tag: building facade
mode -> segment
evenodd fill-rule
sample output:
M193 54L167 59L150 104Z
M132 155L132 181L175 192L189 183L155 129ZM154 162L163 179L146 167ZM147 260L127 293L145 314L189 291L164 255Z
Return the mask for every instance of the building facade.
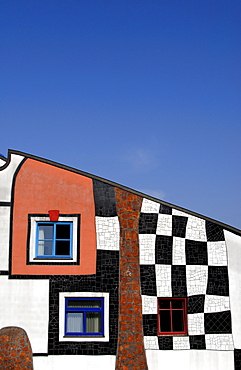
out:
M239 265L241 258L241 231L216 221L106 180L48 160L24 153L10 150L7 158L0 157L0 327L19 327L26 331L32 350L34 370L64 368L68 366L92 369L105 368L109 370L140 369L156 370L163 367L185 369L241 369L241 271ZM0 364L7 360L0 357Z

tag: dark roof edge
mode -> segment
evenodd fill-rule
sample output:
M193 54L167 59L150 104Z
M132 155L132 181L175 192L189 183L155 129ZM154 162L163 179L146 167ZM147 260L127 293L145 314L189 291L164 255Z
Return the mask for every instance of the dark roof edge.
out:
M78 169L65 165L61 164L57 162L40 157L20 151L9 149L8 152L8 159L6 164L10 163L10 158L11 154L19 155L39 161L51 165L79 174L86 176L93 179L101 181L115 187L117 187L142 197L156 202L176 209L180 211L185 212L196 217L198 217L217 224L230 231L241 236L241 230L229 225L211 218L189 210L184 208L167 202L146 194L128 187L106 179L100 177Z
M4 155L0 153L0 159L5 161L6 163L7 159Z

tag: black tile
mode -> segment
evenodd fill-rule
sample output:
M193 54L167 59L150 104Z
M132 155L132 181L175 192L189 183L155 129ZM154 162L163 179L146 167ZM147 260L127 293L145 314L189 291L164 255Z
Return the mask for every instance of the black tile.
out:
M96 216L104 216L106 217L117 216L116 203L115 192L114 187L108 184L98 180L93 179L94 198L95 200L95 208Z
M224 312L209 313L205 313L204 316L205 334L215 334L226 333L230 333L232 332L231 323L231 312L229 311L222 311Z
M185 243L186 263L188 265L207 265L208 263L207 243L208 242L195 241L186 239Z
M225 240L224 236L224 232L222 227L219 225L215 223L210 221L206 221L206 227L207 241L223 241Z
M208 266L208 275L207 292L205 292L209 295L215 295L228 296L229 294L229 288L228 271L226 266Z
M235 349L234 352L234 369L237 370L241 370L241 349Z
M189 336L190 348L191 349L206 349L205 336L206 335L196 335L194 336Z
M172 236L180 237L185 238L186 232L186 227L188 218L183 216L177 216L173 215L172 218Z
M144 295L157 296L156 284L156 280L155 265L140 265L140 269L141 287L141 294Z
M158 218L158 214L154 213L142 213L140 214L139 223L139 233L142 234L156 234L157 222Z
M172 208L166 205L160 204L160 206L159 213L166 214L167 214L171 215L172 213Z
M187 296L186 275L186 266L180 265L173 265L171 268L171 277L172 293L173 297L176 297L183 298Z
M173 348L173 337L171 336L158 336L159 351L160 350L172 350Z
M171 265L172 263L172 251L173 237L169 236L156 235L155 254L155 263L158 264L167 264Z
M157 314L147 314L149 315L144 314L143 317L143 328L144 336L156 336L157 334Z
M204 311L204 309L205 295L196 295L188 297L188 312L189 314L198 313L203 313Z

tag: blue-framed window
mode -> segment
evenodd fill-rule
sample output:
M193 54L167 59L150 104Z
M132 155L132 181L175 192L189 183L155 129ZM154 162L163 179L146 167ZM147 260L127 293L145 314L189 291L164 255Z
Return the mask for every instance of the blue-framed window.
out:
M89 298L76 298L65 298L65 335L76 336L104 336L104 298Z
M36 253L36 258L68 258L72 258L72 241L73 227L72 222L37 222Z

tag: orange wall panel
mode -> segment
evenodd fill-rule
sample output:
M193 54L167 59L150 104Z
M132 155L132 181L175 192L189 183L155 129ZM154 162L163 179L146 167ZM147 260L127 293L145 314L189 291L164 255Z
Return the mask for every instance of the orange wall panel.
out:
M96 241L95 218L95 211L92 179L55 166L31 159L27 159L20 169L16 179L14 191L13 224L12 233L12 274L37 275L77 275L94 274L96 271ZM81 214L80 227L80 265L27 265L27 248L28 214L47 214L50 209L58 209L61 214Z

